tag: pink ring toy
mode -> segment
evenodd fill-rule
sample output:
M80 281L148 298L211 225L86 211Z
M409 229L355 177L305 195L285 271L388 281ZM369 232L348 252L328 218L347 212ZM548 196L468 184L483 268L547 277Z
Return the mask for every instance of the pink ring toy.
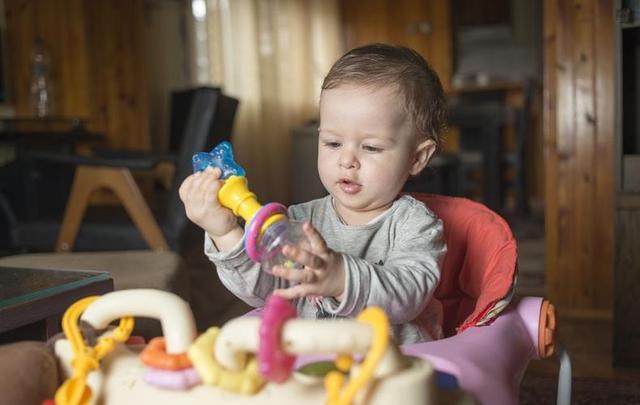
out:
M260 372L266 379L277 383L281 383L287 380L292 372L295 360L295 356L288 354L283 350L280 344L283 326L286 321L296 317L296 309L284 298L278 296L271 295L267 299L262 315L262 319L259 329L259 335L260 341L257 356Z
M269 203L260 208L250 221L247 229L245 243L245 248L249 257L255 262L260 262L261 255L258 249L258 241L261 229L266 220L272 216L278 214L288 216L287 208L283 205L278 203Z
M174 371L173 371L149 367L145 368L143 378L146 383L161 388L176 390L186 390L201 383L201 379L195 368L190 368Z

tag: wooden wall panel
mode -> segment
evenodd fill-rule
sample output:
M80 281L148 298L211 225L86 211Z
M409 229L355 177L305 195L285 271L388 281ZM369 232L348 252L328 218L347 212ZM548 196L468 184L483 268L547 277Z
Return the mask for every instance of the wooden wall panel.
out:
M143 0L86 0L87 34L90 42L89 55L92 85L97 85L95 96L92 102L92 119L109 134L109 138L113 146L132 149L146 149L150 148L149 135L148 94L145 59Z
M32 116L29 98L29 86L31 71L31 53L35 38L39 37L44 40L51 57L51 68L54 85L55 116L86 119L91 130L104 133L112 146L134 149L149 149L149 125L144 40L143 0L34 0L27 2L19 0L5 0L7 20L8 74L10 87L9 102L19 116Z
M612 0L594 0L594 58L596 71L594 88L597 96L595 103L594 125L597 136L595 140L596 170L593 178L595 189L594 194L605 198L597 198L596 212L603 213L604 219L609 215L615 215L616 161L615 102L615 77L614 54L615 50L613 26L615 18ZM595 222L594 239L594 247L599 253L599 260L596 265L606 267L614 262L615 229L611 222L604 220ZM610 308L612 300L611 296L613 287L612 273L600 271L595 282L609 294L596 295L598 307Z
M600 32L613 30L613 0L546 0L544 15L544 82L544 111L546 178L547 289L552 300L560 307L580 313L597 314L607 316L612 308L614 195L613 147L614 143L613 111L602 104L613 104L613 43L599 36Z
M424 56L438 73L443 85L447 89L451 88L452 65L453 56L450 1L446 0L374 0L364 3L358 0L342 0L341 5L342 18L345 30L345 40L347 49L373 42L385 42L408 46L414 48ZM430 23L430 32L421 31L421 23Z
M42 38L51 58L51 77L54 84L54 102L56 115L89 118L88 76L83 11L83 0L61 0L57 2L49 0L36 0L29 2L6 0L8 44L10 100L18 116L31 116L29 92L31 72L31 54L35 38Z

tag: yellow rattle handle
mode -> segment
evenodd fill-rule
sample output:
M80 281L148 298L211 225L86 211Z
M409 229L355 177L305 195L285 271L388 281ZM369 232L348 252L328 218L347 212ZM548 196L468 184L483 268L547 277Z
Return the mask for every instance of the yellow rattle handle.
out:
M231 210L237 216L241 216L246 222L250 221L257 211L262 207L257 200L256 195L248 189L248 182L245 176L230 176L225 182L218 192L218 198L221 204Z
M249 190L247 178L243 176L230 176L225 182L218 192L218 199L221 205L231 210L235 215L243 218L248 224L254 216L263 206L258 201L256 195ZM274 215L267 219L261 228L261 234L272 224L280 220L286 219L285 215Z

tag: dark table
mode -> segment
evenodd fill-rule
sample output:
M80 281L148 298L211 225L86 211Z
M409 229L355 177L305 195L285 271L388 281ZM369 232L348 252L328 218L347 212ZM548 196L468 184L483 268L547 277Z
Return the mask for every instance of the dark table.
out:
M103 134L92 132L87 129L85 120L79 118L69 117L12 117L10 118L0 118L0 142L15 145L20 152L24 148L28 149L34 146L40 147L44 146L49 148L53 146L60 151L72 152L78 144L87 144L98 145L104 142L105 138Z
M0 190L10 202L16 216L22 220L31 220L44 216L60 217L72 179L73 168L48 163L39 161L35 155L42 151L57 153L71 153L83 149L104 144L105 138L103 134L92 132L87 129L85 120L72 117L28 117L0 118L0 145L13 151L6 156L13 156L6 161L0 161ZM38 201L47 198L54 203L50 206Z
M109 273L104 272L0 267L0 344L21 340L45 340L60 332L60 323L62 316L68 307L80 298L92 295L98 295L113 291L113 282Z

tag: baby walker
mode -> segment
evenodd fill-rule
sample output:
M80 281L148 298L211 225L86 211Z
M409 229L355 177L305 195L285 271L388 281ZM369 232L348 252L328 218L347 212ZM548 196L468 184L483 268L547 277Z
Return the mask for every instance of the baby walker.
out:
M569 357L555 341L556 320L553 305L539 297L525 297L512 300L515 277L515 241L504 220L482 205L465 199L430 195L415 195L435 211L445 225L445 237L449 250L444 261L441 283L435 295L444 305L446 338L438 341L396 347L389 338L390 328L385 313L377 307L366 308L356 319L297 320L294 307L284 299L274 296L268 298L260 316L243 316L197 335L193 316L187 303L171 293L153 290L125 290L80 300L69 308L62 321L66 338L55 342L55 352L68 379L56 393L55 404L219 403L232 404L300 404L390 404L402 397L402 404L426 405L444 403L441 394L451 388L467 393L456 397L454 403L473 403L472 398L485 404L518 404L519 384L531 359L548 358L555 352L561 360L557 403L570 404L571 370ZM246 221L245 245L249 256L267 270L276 263L294 266L280 251L283 244L305 243L298 224L287 219L287 209L282 205L273 203L262 206L248 189L244 170L234 162L230 144L223 143L210 152L193 155L194 172L212 165L221 168L225 183L219 192L219 202ZM164 335L142 345L130 338L135 315L160 319ZM103 334L92 348L86 344L78 328L79 319L99 331L118 318L120 326ZM479 293L475 294L460 281L483 279Z

